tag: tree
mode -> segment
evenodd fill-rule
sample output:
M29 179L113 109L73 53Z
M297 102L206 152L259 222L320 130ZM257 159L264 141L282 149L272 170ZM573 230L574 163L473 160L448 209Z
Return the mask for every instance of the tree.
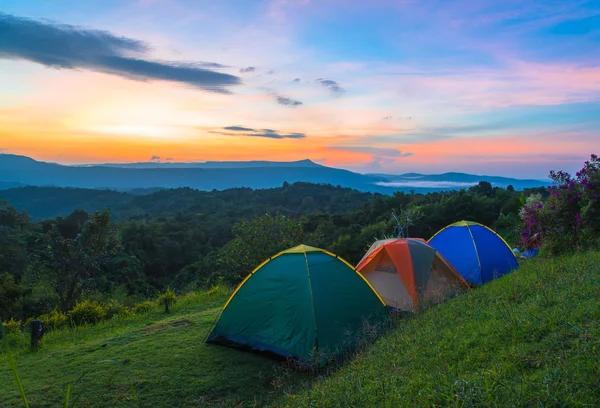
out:
M60 302L60 308L65 311L73 307L76 301L80 297L82 289L90 282L94 274L100 272L102 268L117 252L119 244L115 229L111 224L110 212L107 210L93 214L83 226L81 232L73 238L68 238L63 236L56 225L52 227L50 231L43 236L44 251L41 261L44 268L49 274L53 285Z
M302 243L303 233L301 224L297 221L278 213L275 217L268 214L250 219L243 219L232 228L235 238L224 246L219 252L218 263L223 268L227 277L237 281L245 276L266 259L283 250Z
M13 276L7 273L0 273L0 320L7 320L12 317L15 317L20 310L20 306L19 302L22 298L31 293L31 290L20 285L16 282Z
M416 224L419 219L423 218L423 212L421 207L412 205L402 209L399 215L392 211L392 217L396 224L396 230L398 238L404 238L408 237L408 228Z
M494 192L494 190L490 182L484 181L480 181L478 184L473 186L469 188L469 190L478 195L488 196L489 197L493 196Z
M28 213L24 211L19 212L13 207L8 205L6 201L0 201L0 226L5 226L11 228L20 230L28 227L30 222Z

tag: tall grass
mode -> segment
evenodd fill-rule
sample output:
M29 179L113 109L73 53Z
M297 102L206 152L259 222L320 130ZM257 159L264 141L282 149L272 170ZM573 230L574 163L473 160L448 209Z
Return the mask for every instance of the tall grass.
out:
M0 332L3 345L4 354L6 355L9 366L13 374L15 381L17 387L25 408L29 408L30 405L23 386L9 342L8 334L5 329L1 321L0 322ZM136 402L140 402L139 398L128 371L124 364L120 362L112 360L104 360L99 362L97 364L110 363L116 366L122 371L126 373L128 382L129 388ZM68 384L65 396L64 408L74 407L81 397L83 393L83 389L70 405L71 395L71 384ZM80 376L77 382L78 383L94 369L89 369Z
M17 386L25 407L29 408L29 403L25 393L23 385L20 378L18 370L11 350L9 342L8 335L1 321L0 322L0 332L2 339L4 351L7 357L8 363L12 372Z

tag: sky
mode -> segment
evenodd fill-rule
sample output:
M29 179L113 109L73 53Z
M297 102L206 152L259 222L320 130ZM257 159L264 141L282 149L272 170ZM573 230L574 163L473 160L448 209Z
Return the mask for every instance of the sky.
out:
M2 0L0 7L0 152L26 155L39 160L69 164L154 161L259 160L288 161L304 159L364 173L437 173L454 171L545 180L550 169L575 172L600 145L600 0L587 1L519 0L395 0L259 0L85 0Z

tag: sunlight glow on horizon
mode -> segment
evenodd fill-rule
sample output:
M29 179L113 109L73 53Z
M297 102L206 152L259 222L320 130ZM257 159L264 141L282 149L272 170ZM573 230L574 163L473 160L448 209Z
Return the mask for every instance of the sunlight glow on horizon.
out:
M554 8L543 1L472 4L468 2L347 3L343 11L334 0L320 3L299 0L254 2L228 1L199 8L179 0L134 1L108 6L99 1L49 6L39 0L28 2L8 1L0 15L0 152L27 155L39 160L71 164L147 161L155 155L175 161L240 160L294 161L304 159L361 172L412 172L437 173L453 171L544 179L550 169L573 170L595 150L600 136L600 35L591 28L600 23L600 4L564 4L559 19ZM46 19L79 27L55 32L62 43L39 50L35 38L39 30L58 30ZM89 46L74 42L73 30L103 30ZM521 20L506 17L508 9ZM172 23L163 24L166 15Z

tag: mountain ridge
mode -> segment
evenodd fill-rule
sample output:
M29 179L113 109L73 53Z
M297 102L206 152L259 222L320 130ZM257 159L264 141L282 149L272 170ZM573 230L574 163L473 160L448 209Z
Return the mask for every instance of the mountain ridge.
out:
M366 192L390 194L396 191L404 191L429 192L465 188L485 180L496 186L505 188L510 185L517 189L546 186L551 183L530 179L517 179L498 176L484 176L454 172L429 175L417 173L406 173L402 175L380 174L363 174L318 164L309 159L287 162L261 161L220 162L160 163L151 162L93 165L67 165L38 161L30 157L11 154L0 154L0 189L27 185L100 189L112 189L120 191L139 189L173 188L188 187L205 191L244 187L256 189L279 187L284 183L303 182L338 185Z

